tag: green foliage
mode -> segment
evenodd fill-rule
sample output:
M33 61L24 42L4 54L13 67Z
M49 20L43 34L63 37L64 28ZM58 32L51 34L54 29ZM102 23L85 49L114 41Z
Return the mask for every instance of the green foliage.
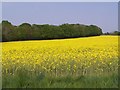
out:
M88 25L74 24L63 24L58 26L45 24L46 25L37 25L35 24L31 25L28 23L24 23L18 26L13 26L10 22L6 21L2 21L2 41L11 41L28 40L38 40L55 39L72 38L80 37L97 36L102 34L102 29L101 29L98 27L94 25L86 26Z
M120 35L120 31L115 31L110 34L114 35Z
M120 31L115 31L111 32L107 32L103 34L105 35L120 35Z
M27 88L25 89L30 88L118 88L118 75L113 73L108 75L109 74L104 74L99 76L93 75L94 76L87 75L89 76L80 76L76 77L72 76L60 77L51 77L46 75L46 76L41 75L43 74L38 75L34 73L30 73L28 74L27 72L21 71L20 72L14 75L6 74L8 75L3 75L2 83L2 87L5 88Z

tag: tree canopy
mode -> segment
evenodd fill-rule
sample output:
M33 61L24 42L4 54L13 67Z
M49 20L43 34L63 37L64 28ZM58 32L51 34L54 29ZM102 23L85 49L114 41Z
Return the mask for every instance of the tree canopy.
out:
M60 25L56 26L58 25L51 25L47 24L41 25L34 24L32 25L28 23L24 23L18 26L15 26L10 23L11 22L6 21L2 21L2 41L11 41L28 40L38 40L55 39L72 38L80 37L97 36L102 34L102 29L99 27L95 25L91 25L87 26L89 25L73 24L68 24L68 23Z

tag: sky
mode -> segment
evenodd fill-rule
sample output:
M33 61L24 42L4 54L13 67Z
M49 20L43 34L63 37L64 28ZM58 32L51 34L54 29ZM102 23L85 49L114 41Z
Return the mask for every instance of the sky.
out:
M14 25L19 25L26 22L26 23L35 24L51 24L58 25L66 23L69 23L76 24L76 23L88 25L96 25L102 28L103 32L109 32L113 31L118 30L118 3L116 2L55 2L57 3L53 2L3 2L2 5L2 20L7 20L13 24Z

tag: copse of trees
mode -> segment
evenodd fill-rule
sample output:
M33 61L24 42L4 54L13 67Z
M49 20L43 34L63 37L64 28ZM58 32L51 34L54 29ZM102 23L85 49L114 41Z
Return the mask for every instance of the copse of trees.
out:
M120 31L114 31L112 32L108 32L102 34L106 35L120 35Z
M15 26L10 23L11 22L6 21L2 21L2 41L13 41L30 40L38 40L55 39L72 38L80 37L97 36L102 34L102 29L97 26L93 25L87 26L89 25L73 24L63 24L58 26L52 25L47 24L41 25L34 24L32 25L28 23L24 23L18 26Z

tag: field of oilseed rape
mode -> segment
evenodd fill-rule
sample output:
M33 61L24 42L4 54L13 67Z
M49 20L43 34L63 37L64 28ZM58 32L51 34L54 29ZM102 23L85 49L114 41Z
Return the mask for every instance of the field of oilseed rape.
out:
M7 42L3 42L2 45L2 84L3 88L56 88L116 88L118 85L118 36L97 36L93 37L77 38L72 39L50 40L27 41Z

